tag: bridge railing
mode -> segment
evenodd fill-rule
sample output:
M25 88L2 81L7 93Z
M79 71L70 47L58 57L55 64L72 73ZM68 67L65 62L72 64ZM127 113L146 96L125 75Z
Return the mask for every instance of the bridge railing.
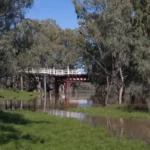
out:
M62 69L53 69L55 68L51 69L47 68L41 68L37 69L31 68L33 69L29 69L25 70L26 73L39 74L44 74L55 75L59 76L66 75L77 75L82 74L77 70L73 69L69 70L71 69L60 70Z

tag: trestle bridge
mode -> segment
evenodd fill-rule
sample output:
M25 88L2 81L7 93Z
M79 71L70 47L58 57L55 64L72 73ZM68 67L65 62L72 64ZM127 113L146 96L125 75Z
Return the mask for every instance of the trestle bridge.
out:
M39 88L41 85L39 78L40 77L42 77L44 82L44 90L45 96L46 94L47 90L47 80L49 77L54 78L55 89L55 93L58 94L59 92L60 85L63 85L64 88L65 100L67 108L69 105L69 91L70 83L75 82L89 82L89 78L87 73L80 72L78 69L69 69L69 67L66 69L58 69L52 68L54 69L44 68L40 68L36 69L32 68L33 69L27 69L23 71L21 71L21 74L34 74L39 81ZM23 76L21 76L21 88L23 91ZM46 104L46 96L45 97L45 106Z

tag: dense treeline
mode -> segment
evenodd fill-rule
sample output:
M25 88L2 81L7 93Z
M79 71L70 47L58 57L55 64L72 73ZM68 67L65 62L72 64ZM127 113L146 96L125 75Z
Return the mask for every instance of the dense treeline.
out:
M42 67L51 68L55 67L56 68L64 68L66 69L68 65L73 68L80 65L81 57L79 53L80 49L80 43L83 37L78 34L80 33L76 30L67 29L65 30L61 29L57 24L55 20L51 19L44 20L42 21L29 19L24 17L26 12L33 4L33 0L14 0L12 1L3 1L0 4L1 9L0 16L0 72L0 76L1 84L4 84L6 87L7 79L9 78L9 84L11 79L13 83L8 85L12 86L12 84L16 82L14 80L18 80L16 77L20 71L29 68L37 68Z
M68 65L72 68L84 66L88 72L92 81L97 88L97 91L104 93L105 105L107 105L111 93L116 93L119 105L123 102L126 91L130 89L132 95L136 94L144 99L148 98L149 92L150 54L150 4L149 0L125 0L127 1L119 0L73 0L80 26L78 29L74 30L69 29L63 30L58 26L55 20L50 19L41 21L24 18L25 13L33 4L33 0L19 0L7 1L8 0L0 2L0 74L1 84L3 84L4 78L16 75L20 69L46 67L64 68Z
M107 105L109 97L112 91L113 90L118 96L118 101L121 105L126 89L130 89L132 92L132 98L134 98L135 94L142 99L144 99L148 96L149 92L149 84L150 62L150 0L113 0L74 0L75 5L78 18L80 22L80 32L86 40L86 44L83 49L84 59L88 67L89 73L90 73L94 83L104 90L105 94L105 105Z

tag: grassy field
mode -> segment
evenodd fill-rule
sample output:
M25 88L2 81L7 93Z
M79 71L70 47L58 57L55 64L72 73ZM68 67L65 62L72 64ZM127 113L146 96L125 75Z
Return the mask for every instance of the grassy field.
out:
M0 89L0 99L3 100L31 100L38 96L40 93L36 92L32 92L22 91L17 91L5 89Z
M117 106L109 106L107 107L103 107L87 108L74 108L68 109L71 111L80 112L88 114L103 116L118 117L128 118L143 119L150 119L150 113L148 112L142 112L129 110L121 108Z
M2 112L1 110L0 115L0 150L17 150L15 149L22 150L149 150L150 146L146 145L146 143L139 141L130 141L125 138L115 138L110 136L110 134L105 127L98 127L94 128L75 119L66 118L60 119L62 118L57 118L44 113L37 112L21 111L15 111L11 112L7 111Z

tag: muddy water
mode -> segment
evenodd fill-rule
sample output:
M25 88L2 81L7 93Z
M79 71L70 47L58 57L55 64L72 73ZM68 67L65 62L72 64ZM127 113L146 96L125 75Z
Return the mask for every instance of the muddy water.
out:
M115 118L107 117L103 117L97 116L87 115L80 113L72 112L61 110L51 110L48 112L50 115L54 115L60 117L74 118L78 119L95 127L96 126L105 126L111 131L112 135L117 137L125 135L127 135L128 138L134 140L142 140L150 144L150 120L148 121L140 121L132 119Z
M51 96L48 92L47 94L46 103L46 110L53 109L63 109L67 107L91 107L93 103L93 97L94 97L93 95L95 94L94 91L86 90L81 90L83 91L80 90L73 94L70 91L70 93L66 99L66 95L62 94L56 94L52 93ZM35 108L40 111L42 111L44 107L44 94L43 97L39 97L36 99ZM66 100L68 100L68 106L66 106Z
M66 100L64 95L47 95L46 106L46 111L50 114L55 115L59 117L69 117L78 119L93 126L107 126L107 127L111 132L113 136L121 136L126 135L130 138L133 139L137 139L145 141L150 144L150 120L148 121L140 121L131 119L115 118L106 117L102 117L87 115L80 113L71 112L60 110L55 110L58 109L64 109L66 106ZM0 104L0 109L6 109L10 110L19 109L26 109L34 111L43 111L44 109L44 97L39 97L33 101L2 101ZM89 105L91 101L93 98L94 93L91 93L91 91L82 91L69 96L69 100L70 106L74 105L76 107L88 107L93 105Z
M75 94L70 93L67 98L66 97L64 94L59 94L51 93L53 94L47 93L46 102L46 110L53 109L63 109L67 107L66 104L66 99L68 100L68 107L87 107L92 106L92 98L91 98L94 94L93 92L88 90L83 90L85 91L80 91L75 93ZM14 110L15 109L25 109L39 111L43 111L44 109L44 101L45 99L43 93L42 95L33 100L29 101L17 100L4 100L0 101L0 109Z

